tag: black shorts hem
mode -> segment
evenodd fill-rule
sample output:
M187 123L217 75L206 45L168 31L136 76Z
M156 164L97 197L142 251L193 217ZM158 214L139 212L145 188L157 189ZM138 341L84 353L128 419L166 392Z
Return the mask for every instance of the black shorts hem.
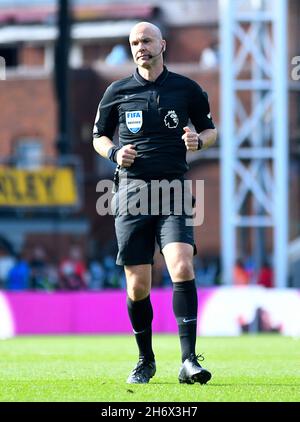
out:
M193 253L194 257L198 253L197 248L195 244L187 241L177 240L172 240L170 241L169 241L161 247L160 248L160 253L163 255L162 249L170 243L183 243L188 244L192 246L193 246Z
M118 258L117 257L116 263L117 265L122 266L140 265L149 265L147 264L153 265L154 262L153 259L149 260L146 260L149 262L145 262L145 258L144 260L129 260Z

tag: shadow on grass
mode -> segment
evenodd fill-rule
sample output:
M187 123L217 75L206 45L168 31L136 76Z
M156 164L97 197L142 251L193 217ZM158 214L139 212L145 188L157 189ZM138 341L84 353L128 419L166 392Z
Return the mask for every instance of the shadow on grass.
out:
M254 387L252 386L263 387L271 387L269 386L276 387L290 387L288 388L295 387L300 387L300 384L291 384L281 383L277 384L271 383L242 383L237 382L233 383L218 383L220 384L212 383L206 385L217 387L224 387L243 386L249 386Z
M200 383L188 384L184 383L186 384L181 384L177 381L176 383L176 381L172 382L166 382L160 381L162 382L158 381L160 382L152 382L147 385L168 385L181 386L188 385L186 386L196 385L201 386L199 385L204 386L209 384L203 384L201 385Z

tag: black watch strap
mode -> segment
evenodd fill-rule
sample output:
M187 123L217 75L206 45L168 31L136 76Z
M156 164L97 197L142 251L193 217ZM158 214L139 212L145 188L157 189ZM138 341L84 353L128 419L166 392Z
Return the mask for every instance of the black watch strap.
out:
M120 147L114 146L110 148L108 152L108 159L113 162L117 163L116 158L117 152L122 148Z
M203 146L203 142L201 138L200 137L199 133L198 136L198 148L196 149L201 150Z

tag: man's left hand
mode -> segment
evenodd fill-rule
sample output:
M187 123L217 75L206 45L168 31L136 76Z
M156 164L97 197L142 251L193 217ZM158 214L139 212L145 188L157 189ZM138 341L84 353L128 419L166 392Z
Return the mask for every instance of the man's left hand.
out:
M185 132L182 138L184 140L185 144L187 150L194 151L198 150L198 135L196 132L190 131L192 130L188 127L184 127L183 129Z

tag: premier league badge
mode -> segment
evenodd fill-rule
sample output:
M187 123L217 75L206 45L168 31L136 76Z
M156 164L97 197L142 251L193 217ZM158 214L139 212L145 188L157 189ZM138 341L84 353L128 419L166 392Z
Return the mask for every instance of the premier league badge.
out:
M129 130L133 133L137 133L141 128L143 123L142 111L128 111L130 112L126 112L126 125Z
M179 119L175 111L173 110L169 110L167 114L165 115L164 120L165 125L170 129L177 128L179 121Z

